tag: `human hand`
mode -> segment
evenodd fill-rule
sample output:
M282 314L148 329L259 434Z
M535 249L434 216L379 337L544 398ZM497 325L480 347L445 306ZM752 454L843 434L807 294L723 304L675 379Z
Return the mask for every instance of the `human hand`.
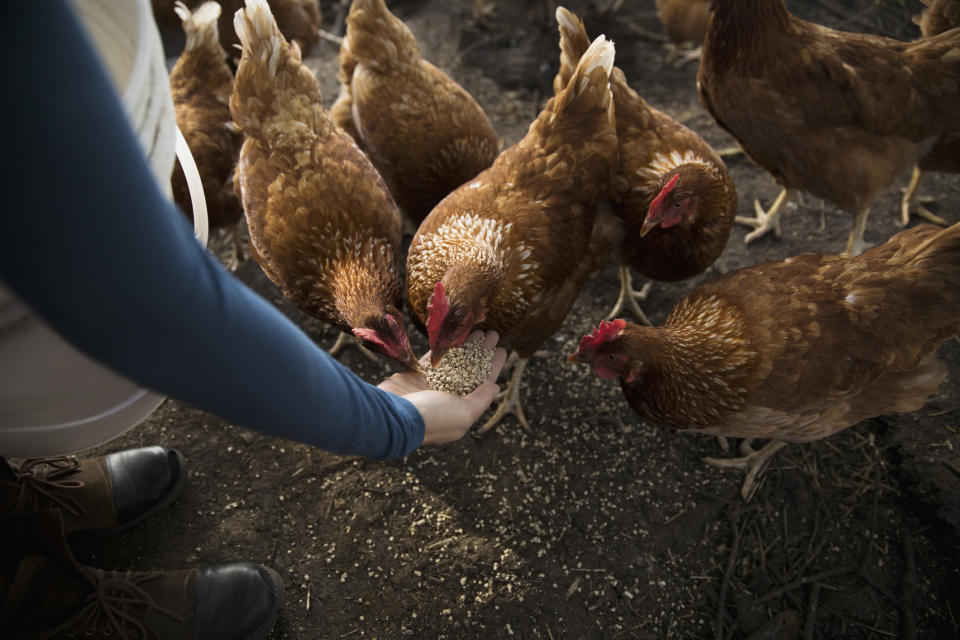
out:
M414 405L422 416L425 426L424 444L452 442L461 438L490 405L500 388L495 382L506 360L505 349L497 347L491 362L491 369L486 381L468 395L462 396L439 391L428 390L426 378L423 374L409 371L394 374L377 386L381 389L403 397ZM493 330L484 332L477 330L467 338L468 342L482 341L484 348L491 349L495 347L500 336ZM429 363L430 352L421 357L421 363Z

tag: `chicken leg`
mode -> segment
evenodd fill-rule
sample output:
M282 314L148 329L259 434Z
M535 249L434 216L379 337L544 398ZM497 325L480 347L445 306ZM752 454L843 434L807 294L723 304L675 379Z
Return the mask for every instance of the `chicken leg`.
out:
M764 235L772 229L777 236L781 235L779 216L783 208L793 195L794 190L784 188L769 209L765 213L758 201L754 203L756 218L751 218L739 216L735 217L735 222L756 228L745 236L745 243L747 244Z
M755 484L757 479L770 459L776 452L785 447L789 443L779 440L772 440L759 450L753 450L751 446L752 438L743 440L739 448L744 457L736 458L706 458L703 460L714 467L745 470L747 473L741 488L741 495L744 501L749 501L756 489Z
M346 346L355 346L365 357L373 362L378 363L379 359L374 353L365 347L353 336L343 332L340 332L337 339L334 344L327 352L329 355L334 356Z
M523 411L519 396L521 378L528 361L528 358L515 358L513 353L510 359L516 360L511 377L506 389L496 397L501 401L494 414L483 426L478 429L478 433L484 433L492 428L508 413L515 415L518 421L523 428L529 431L530 427Z
M915 166L908 186L905 190L901 206L901 220L902 226L906 227L909 223L910 215L910 206L915 199L917 202L917 214L922 218L937 225L946 226L950 226L947 221L931 212L923 206L922 202L929 202L933 200L929 198L916 198L917 189L923 172L919 167Z
M869 210L869 206L857 213L856 217L844 251L842 255L847 257L851 257L859 255L863 252L864 247L863 240Z
M687 48L673 44L668 45L669 50L666 58L666 62L676 68L681 68L691 61L699 61L702 57L702 45L691 48Z
M607 316L607 319L612 319L618 315L623 309L625 304L636 317L648 326L652 325L636 301L645 301L652 285L652 281L646 283L639 291L632 289L632 278L629 267L625 265L619 265L620 290L619 295L614 307Z

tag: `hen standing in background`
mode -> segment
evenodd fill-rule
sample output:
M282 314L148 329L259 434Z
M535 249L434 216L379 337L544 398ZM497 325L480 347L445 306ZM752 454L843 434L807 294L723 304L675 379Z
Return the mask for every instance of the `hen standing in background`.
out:
M276 26L265 0L247 0L247 9L236 12L235 25L243 50L230 105L235 120L247 136L241 151L237 175L255 257L269 278L302 310L360 338L364 345L418 371L401 315L402 295L400 269L401 216L380 176L349 136L335 127L323 105L315 76L302 62L297 44L289 45Z
M935 358L938 346L960 331L960 228L960 223L946 230L925 225L901 232L884 244L855 258L806 254L729 273L686 294L659 328L630 325L621 320L601 323L591 336L585 336L569 361L591 363L600 377L618 377L629 405L644 418L659 424L713 435L776 438L762 449L737 460L707 460L716 465L749 470L741 495L748 500L757 474L770 456L789 442L804 442L823 438L861 421L890 412L918 410L946 377L946 367Z
M884 37L836 31L792 17L781 0L714 0L698 81L700 100L718 123L736 137L751 159L771 173L784 190L766 214L756 202L757 218L736 218L757 229L746 236L747 243L774 228L779 235L779 214L793 190L803 189L857 215L845 252L854 255L862 251L863 236L869 205L895 182L943 133L960 131L960 29L908 44Z
M419 224L443 197L490 166L500 148L495 133L483 110L466 91L444 73L422 58L414 36L406 26L388 10L383 0L353 0L347 20L347 28L339 56L341 91L330 112L336 124L353 135L386 180L396 201L413 223Z
M952 173L960 173L960 131L943 136L930 151L923 155L914 170L902 201L902 223L905 227L909 222L911 204L915 197L923 171L930 171ZM928 7L915 17L913 21L921 27L921 38L927 38L960 26L960 0L921 0ZM946 225L946 221L928 211L922 204L917 204L918 212L920 216L935 223Z
M210 228L231 228L233 255L225 261L228 268L235 270L243 256L236 226L243 212L233 184L234 171L243 137L233 123L228 103L233 89L233 75L226 63L226 55L219 43L217 22L221 11L220 5L210 0L191 13L184 3L178 1L173 9L181 19L186 38L185 48L170 72L170 83L177 123L190 149L202 181ZM192 211L191 198L183 171L178 161L175 165L171 178L175 203L189 215Z
M672 63L679 58L678 66L700 58L702 54L701 46L706 32L709 16L709 0L656 0L659 19L663 25L671 45L667 60ZM688 43L695 44L696 48L685 53L680 53L681 47Z
M655 280L671 282L688 278L703 272L720 256L730 235L737 206L737 196L733 181L720 157L701 137L666 114L649 106L628 84L621 70L616 66L611 73L610 84L615 107L620 163L619 170L611 183L610 196L623 227L622 239L614 256L619 266L621 287L618 301L608 317L616 316L625 304L646 324L650 324L637 302L645 298L649 284L639 293L632 289L630 267ZM590 43L582 21L571 12L561 6L556 12L560 30L561 64L554 82L555 91L567 85L578 60Z
M297 42L303 52L308 51L319 39L319 30L321 22L321 16L319 0L267 0L281 32L288 40ZM239 41L232 23L235 12L244 6L244 0L218 0L223 10L220 16L218 28L221 46L232 56L236 53L236 47ZM162 28L176 26L169 21L175 0L151 0L157 24ZM196 7L202 0L187 0L186 7Z
M608 85L614 57L614 45L600 36L583 55L568 84L549 100L522 140L502 153L491 167L444 199L422 223L411 244L407 260L408 296L412 310L427 328L433 363L437 363L451 347L459 346L474 327L494 328L519 357L503 401L481 432L493 427L507 411L513 411L522 425L528 427L519 399L520 380L527 361L542 342L558 330L589 274L608 257L603 249L591 242L598 199L604 194L617 161L617 145L612 98Z

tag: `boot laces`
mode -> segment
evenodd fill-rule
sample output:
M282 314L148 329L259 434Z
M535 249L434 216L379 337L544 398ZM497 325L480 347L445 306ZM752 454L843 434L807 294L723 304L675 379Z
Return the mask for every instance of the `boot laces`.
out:
M40 495L74 515L80 515L83 510L79 502L69 495L68 490L84 487L83 482L75 479L71 480L63 478L72 474L79 468L79 460L74 456L62 456L43 458L29 458L22 461L14 470L18 478L19 487L18 510L25 508L31 493L35 502ZM44 467L50 469L43 473Z
M178 622L183 622L183 617L171 610L158 605L150 594L139 584L161 576L160 572L141 573L135 576L128 572L122 573L89 568L85 572L94 585L94 590L85 600L74 628L83 630L84 635L93 635L102 622L105 633L117 633L118 640L145 640L150 637L150 631L132 609L136 608L149 612L153 611L168 617ZM76 631L69 635L77 635Z

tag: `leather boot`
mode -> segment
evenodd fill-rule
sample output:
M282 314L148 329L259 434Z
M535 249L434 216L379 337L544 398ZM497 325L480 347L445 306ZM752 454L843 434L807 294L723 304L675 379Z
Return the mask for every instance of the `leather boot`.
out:
M238 563L178 571L130 572L105 571L78 564L67 547L60 511L50 510L29 516L0 517L0 526L11 533L14 546L6 550L0 562L0 625L5 637L26 640L48 640L73 637L130 640L258 640L270 633L281 608L283 591L281 579L272 569L251 563Z
M14 465L0 457L0 515L28 514L54 508L62 510L66 532L106 530L122 530L168 507L183 491L187 474L183 457L177 450L160 447L144 447L110 454L102 457L82 460L72 456L25 459Z

